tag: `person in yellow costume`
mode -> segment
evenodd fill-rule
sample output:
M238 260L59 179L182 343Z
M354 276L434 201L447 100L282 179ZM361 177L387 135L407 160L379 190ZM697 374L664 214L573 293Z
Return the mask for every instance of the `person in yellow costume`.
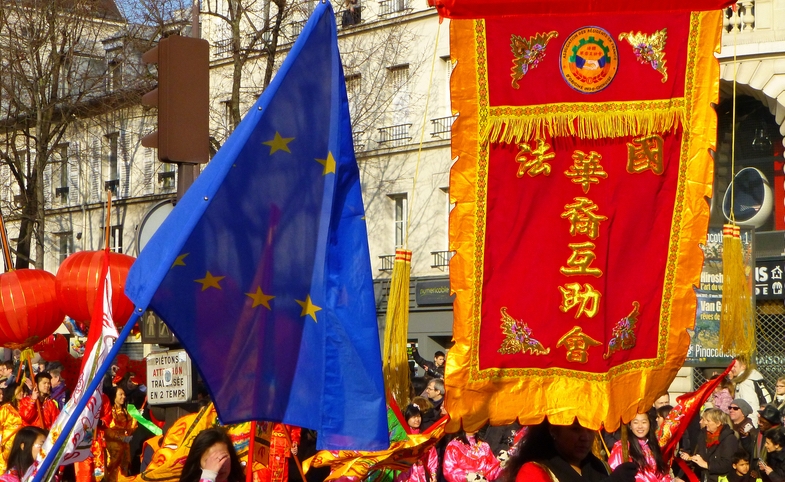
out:
M7 469L7 459L12 445L13 439L17 431L23 426L23 422L16 407L16 402L15 393L17 386L15 383L11 383L0 391L0 445L1 452L0 461L0 474L5 473Z
M106 462L104 482L116 482L120 473L127 476L130 463L130 451L129 442L139 423L127 412L126 395L124 389L118 385L109 390L108 397L112 404L110 415L106 418L104 432L106 447Z

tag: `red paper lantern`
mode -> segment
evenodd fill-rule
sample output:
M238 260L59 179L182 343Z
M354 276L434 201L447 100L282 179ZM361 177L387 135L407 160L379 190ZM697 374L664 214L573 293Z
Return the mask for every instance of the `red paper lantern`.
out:
M18 269L0 275L0 345L7 348L16 349L22 349L30 347L53 333L63 321L64 315L57 301L55 289L55 276L43 270L25 269Z
M56 287L57 299L65 314L84 326L89 326L98 290L104 251L80 251L67 257L60 266L56 278ZM109 253L109 266L112 285L112 308L114 323L119 328L127 322L133 312L134 306L124 293L125 283L129 269L136 259L127 255L116 253Z

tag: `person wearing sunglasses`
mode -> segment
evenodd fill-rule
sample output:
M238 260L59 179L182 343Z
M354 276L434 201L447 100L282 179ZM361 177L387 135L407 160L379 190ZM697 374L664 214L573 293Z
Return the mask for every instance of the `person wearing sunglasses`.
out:
M750 417L753 411L752 407L744 399L736 398L729 405L728 412L732 425L733 429L736 433L741 447L751 455L753 455L755 448L755 442L758 436L758 429L754 427Z

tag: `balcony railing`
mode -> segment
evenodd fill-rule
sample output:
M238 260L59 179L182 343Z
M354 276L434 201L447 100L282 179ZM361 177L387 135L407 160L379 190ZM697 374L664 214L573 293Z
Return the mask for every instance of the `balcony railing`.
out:
M450 138L451 134L451 126L455 119L454 115L453 116L445 117L431 119L432 129L431 136L434 137L446 138Z
M379 3L379 15L383 16L392 14L397 13L403 12L409 9L409 0L381 0Z
M358 131L353 133L353 140L354 148L356 152L363 151L365 150L365 140L364 142L365 136L364 137L365 131Z
M341 27L344 28L349 27L360 24L362 21L362 7L358 5L348 9L342 11L340 15L341 21Z
M753 32L755 29L755 0L745 0L743 1L737 1L734 10L733 6L726 8L723 20L723 25L725 32L732 33L740 33L744 34Z
M230 54L232 49L232 38L228 38L215 41L213 45L213 57L222 57L226 56Z
M401 124L399 125L378 128L379 134L379 144L392 143L395 145L399 145L412 139L409 135L409 129L412 124Z
M449 263L455 251L432 251L431 254L433 258L431 266L433 268L442 268L449 267Z
M392 271L393 269L395 258L395 253L390 255L383 255L379 256L381 262L381 266L378 271Z

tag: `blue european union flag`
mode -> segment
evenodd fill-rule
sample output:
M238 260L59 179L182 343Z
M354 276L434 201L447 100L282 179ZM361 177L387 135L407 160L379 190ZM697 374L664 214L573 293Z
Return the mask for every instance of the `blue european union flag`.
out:
M197 365L208 387L222 422L231 423L252 420L270 420L318 430L319 448L376 450L388 447L385 396L370 263L358 168L354 154L347 98L332 7L329 2L319 4L271 84L161 226L130 269L125 292L138 308L150 307L165 320Z

